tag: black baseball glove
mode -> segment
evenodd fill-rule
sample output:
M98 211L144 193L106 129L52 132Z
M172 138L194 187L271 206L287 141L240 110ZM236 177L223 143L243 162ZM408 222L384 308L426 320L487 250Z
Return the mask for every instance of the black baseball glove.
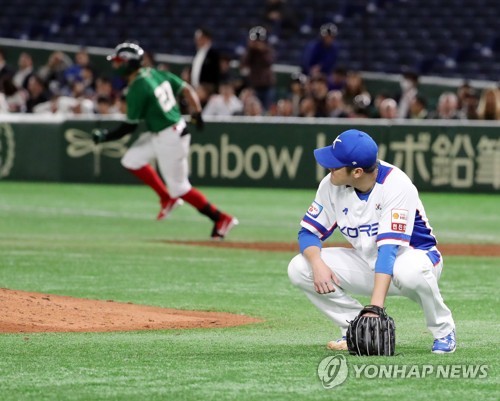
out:
M199 131L203 130L204 126L204 121L201 112L196 112L191 115L191 123L194 124Z
M106 129L94 128L91 133L93 141L96 145L107 141L107 137L109 133L110 132Z
M367 305L359 314L355 319L350 322L346 335L347 346L350 354L362 356L378 356L382 355L387 356L393 356L395 349L395 327L394 320L386 313L385 308L373 305ZM378 317L363 316L368 313L374 313Z

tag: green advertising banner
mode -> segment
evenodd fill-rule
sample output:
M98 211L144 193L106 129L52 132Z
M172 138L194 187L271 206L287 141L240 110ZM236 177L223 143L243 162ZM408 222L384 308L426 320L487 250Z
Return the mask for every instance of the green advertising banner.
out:
M403 169L421 191L496 192L500 189L500 124L447 121L423 121L419 124L410 122L389 124L386 120L306 119L285 119L261 118L257 121L249 118L235 118L222 121L209 120L204 131L199 133L193 128L190 162L191 179L194 185L219 186L300 188L314 188L327 172L315 163L313 149L331 144L340 132L354 127L368 132L379 144L379 157ZM0 118L0 179L95 183L138 183L137 179L121 166L120 159L140 133L125 137L118 141L94 145L89 132L96 126L111 128L119 124L119 120L65 120L61 118L39 119L32 117Z
M61 158L63 169L62 175L63 181L76 182L115 183L133 183L137 184L138 180L121 166L120 159L125 153L132 142L132 136L135 140L135 135L128 135L116 141L107 142L96 146L93 142L90 134L93 128L112 128L120 124L117 122L109 122L74 120L64 122L61 126L61 137L64 141L65 151Z
M0 179L5 179L10 178L24 180L57 181L61 180L61 158L63 143L59 138L60 132L60 124L54 124L42 122L25 123L23 122L16 123L3 122L0 118Z

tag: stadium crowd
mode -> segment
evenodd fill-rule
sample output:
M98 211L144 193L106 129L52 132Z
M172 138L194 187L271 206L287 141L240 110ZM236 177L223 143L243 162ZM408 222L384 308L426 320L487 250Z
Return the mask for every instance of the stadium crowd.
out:
M429 107L429 102L419 91L419 76L410 69L401 74L400 89L397 93L370 93L365 86L360 72L348 70L336 65L336 59L339 48L336 42L337 28L333 23L321 25L317 38L305 49L301 73L292 74L287 88L277 88L275 75L272 68L274 63L273 38L261 25L250 30L246 47L242 47L237 57L240 62L238 68L231 68L231 62L235 57L213 47L211 33L204 29L197 29L194 35L196 52L193 56L193 63L185 68L180 75L187 82L191 83L198 93L202 102L204 115L221 116L237 115L252 116L364 118L378 118L500 120L500 89L496 86L479 90L473 87L466 81L455 91L445 91L439 97L434 108ZM104 74L93 67L87 50L83 48L72 58L60 50L52 52L44 65L36 69L30 52L22 52L17 61L17 66L8 63L5 52L0 48L0 113L58 114L67 116L82 115L120 115L125 113L124 91L125 83L119 78ZM169 65L156 63L153 54L146 52L143 65L167 70Z

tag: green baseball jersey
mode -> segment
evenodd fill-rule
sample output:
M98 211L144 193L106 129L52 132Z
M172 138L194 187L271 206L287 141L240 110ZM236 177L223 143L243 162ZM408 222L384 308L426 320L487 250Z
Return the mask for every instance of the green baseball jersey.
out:
M158 132L168 127L176 124L181 118L181 113L177 103L176 96L183 87L185 83L181 78L167 71L161 71L151 68L141 68L137 76L129 85L126 96L127 110L127 120L132 123L137 123L142 120L144 120L149 131Z

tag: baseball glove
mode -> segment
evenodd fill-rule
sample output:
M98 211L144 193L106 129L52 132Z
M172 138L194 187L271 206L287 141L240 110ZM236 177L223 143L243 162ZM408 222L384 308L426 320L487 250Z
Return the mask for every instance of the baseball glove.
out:
M197 129L197 130L202 131L204 128L204 122L203 117L201 112L196 112L191 115L191 123L195 125Z
M395 327L394 320L386 313L385 308L373 305L367 305L359 314L355 319L350 322L346 335L347 346L350 354L362 356L381 356L393 356L395 349ZM375 313L377 317L363 316L368 313Z

